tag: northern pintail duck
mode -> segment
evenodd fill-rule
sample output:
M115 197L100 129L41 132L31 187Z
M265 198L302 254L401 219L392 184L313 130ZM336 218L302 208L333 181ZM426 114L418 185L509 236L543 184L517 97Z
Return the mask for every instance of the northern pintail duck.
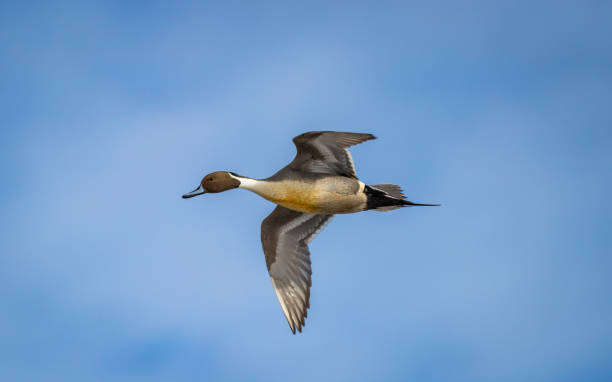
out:
M292 139L298 151L292 162L272 176L265 179L255 179L242 176L226 171L213 172L204 177L197 189L182 196L188 198L207 193L217 193L236 188L247 189L276 204L274 211L262 221L261 240L268 270L278 299L292 332L302 331L309 306L311 279L311 263L307 244L319 233L335 214L353 213L367 210L386 211L409 206L436 206L436 204L418 204L407 201L400 187L392 184L366 185L357 178L348 147L376 138L370 134L324 131L304 133Z

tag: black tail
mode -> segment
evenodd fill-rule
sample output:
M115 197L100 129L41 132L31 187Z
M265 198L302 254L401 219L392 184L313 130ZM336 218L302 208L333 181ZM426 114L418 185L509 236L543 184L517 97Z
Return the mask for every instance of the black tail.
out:
M411 206L439 206L439 204L426 204L414 203L406 200L401 188L398 186L390 184L382 184L380 185L365 186L364 191L367 197L367 205L366 210L372 210L381 212L388 211L402 207Z
M403 200L401 200L405 203L402 205L411 206L440 206L440 204L430 204L414 203L409 201Z

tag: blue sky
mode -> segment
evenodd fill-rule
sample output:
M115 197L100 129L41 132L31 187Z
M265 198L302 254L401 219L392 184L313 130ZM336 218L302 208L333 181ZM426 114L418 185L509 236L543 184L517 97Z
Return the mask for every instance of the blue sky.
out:
M612 379L612 260L610 191L612 167L612 6L606 2L387 2L374 5L351 2L268 3L58 2L44 4L25 2L0 4L1 197L0 264L0 378L15 381L339 380L440 381L605 381ZM259 241L259 224L274 206L245 190L181 200L208 171L227 170L258 178L271 175L294 157L292 137L310 129L371 132L380 138L352 149L358 175L367 183L397 183L413 201L443 203L442 207L339 216L310 244L314 269L311 306L305 332L294 337L289 330L269 281Z

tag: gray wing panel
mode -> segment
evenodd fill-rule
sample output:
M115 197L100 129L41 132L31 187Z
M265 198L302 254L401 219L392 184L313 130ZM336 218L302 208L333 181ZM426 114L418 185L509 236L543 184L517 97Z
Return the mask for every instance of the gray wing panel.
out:
M301 332L302 328L305 324L309 303L311 280L311 264L307 245L324 227L334 215L322 215L302 213L279 206L262 222L261 233L261 239L268 269L277 297L293 333L297 330Z
M297 154L293 161L288 166L299 171L346 176L356 178L355 170L351 155L347 148L371 139L375 139L374 135L361 133L339 132L324 131L322 132L308 132L298 136L293 139L297 149Z

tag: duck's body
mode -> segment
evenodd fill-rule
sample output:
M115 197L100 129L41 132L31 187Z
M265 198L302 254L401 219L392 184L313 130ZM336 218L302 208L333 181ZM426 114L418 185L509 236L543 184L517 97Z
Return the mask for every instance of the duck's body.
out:
M289 168L285 168L270 178L259 180L235 176L241 183L239 187L249 190L276 204L295 211L318 214L338 214L358 212L367 209L367 197L364 192L365 184L356 179L340 176L321 174L300 173Z
M406 206L430 206L430 204L417 204L407 201L399 187L391 184L366 185L358 179L348 147L375 138L372 134L328 132L308 132L294 138L298 153L292 162L269 178L258 180L223 171L212 173L204 177L198 189L182 197L187 198L208 192L213 193L240 187L249 190L276 204L276 209L262 222L261 238L268 268L279 301L293 333L302 329L309 305L311 274L309 251L307 245L324 227L335 214L353 213L367 210L386 211Z

